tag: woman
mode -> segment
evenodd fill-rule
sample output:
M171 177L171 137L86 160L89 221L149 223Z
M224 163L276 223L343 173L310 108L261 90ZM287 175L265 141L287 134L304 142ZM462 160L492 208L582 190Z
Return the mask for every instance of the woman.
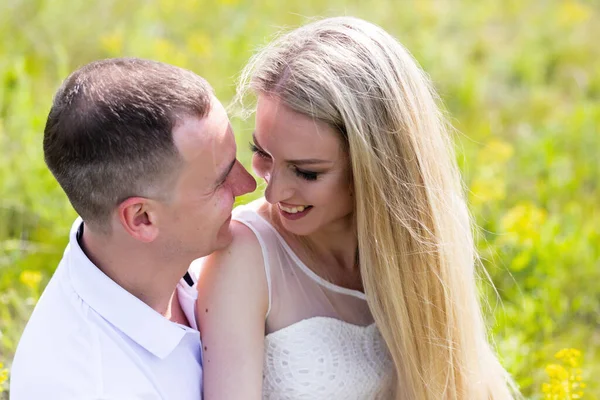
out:
M447 127L436 104L436 96L422 70L399 43L379 27L355 18L332 18L311 23L280 37L254 57L242 75L238 99L242 99L249 87L257 96L256 125L252 145L254 170L266 183L265 198L234 210L233 244L205 260L199 287L198 318L204 346L205 399L445 399L511 399L507 375L489 347L476 293L473 239Z

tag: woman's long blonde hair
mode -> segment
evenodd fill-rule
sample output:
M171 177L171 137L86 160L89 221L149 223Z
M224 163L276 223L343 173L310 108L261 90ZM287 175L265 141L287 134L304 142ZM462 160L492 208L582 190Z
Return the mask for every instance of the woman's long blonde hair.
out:
M381 28L357 18L340 17L319 20L282 35L253 57L242 73L237 98L242 103L249 88L255 93L278 96L291 109L328 123L338 129L349 152L352 169L361 274L371 311L388 348L394 365L388 387L382 390L382 397L407 400L419 399L511 399L510 380L489 346L478 300L474 267L476 258L470 222L448 127L437 105L438 99L427 77L404 47Z

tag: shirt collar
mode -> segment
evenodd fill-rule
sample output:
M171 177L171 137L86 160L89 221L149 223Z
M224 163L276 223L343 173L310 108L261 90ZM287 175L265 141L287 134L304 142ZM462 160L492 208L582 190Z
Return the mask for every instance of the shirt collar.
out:
M173 351L188 332L198 332L170 321L117 284L92 263L83 251L77 239L83 228L83 221L79 217L74 223L70 232L70 241L65 251L64 257L73 288L85 303L101 316L134 341L159 358L165 358Z

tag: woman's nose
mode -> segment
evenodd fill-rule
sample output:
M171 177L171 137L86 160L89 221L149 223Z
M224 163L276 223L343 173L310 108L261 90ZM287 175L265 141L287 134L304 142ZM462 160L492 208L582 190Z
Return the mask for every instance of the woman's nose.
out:
M272 204L275 204L281 201L291 198L294 192L293 188L287 185L283 177L279 176L271 171L263 176L267 183L267 187L265 191L265 197L268 202Z

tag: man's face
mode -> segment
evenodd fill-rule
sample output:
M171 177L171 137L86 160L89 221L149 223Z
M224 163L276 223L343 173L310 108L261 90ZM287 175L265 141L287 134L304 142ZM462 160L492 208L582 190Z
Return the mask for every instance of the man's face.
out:
M181 169L175 179L171 200L164 206L160 223L160 236L165 255L170 258L182 258L192 260L209 254L228 245L232 239L230 228L231 214L235 197L255 190L256 182L237 160L235 139L225 110L217 99L213 97L209 114L202 119L187 117L173 129L174 142L183 161Z

